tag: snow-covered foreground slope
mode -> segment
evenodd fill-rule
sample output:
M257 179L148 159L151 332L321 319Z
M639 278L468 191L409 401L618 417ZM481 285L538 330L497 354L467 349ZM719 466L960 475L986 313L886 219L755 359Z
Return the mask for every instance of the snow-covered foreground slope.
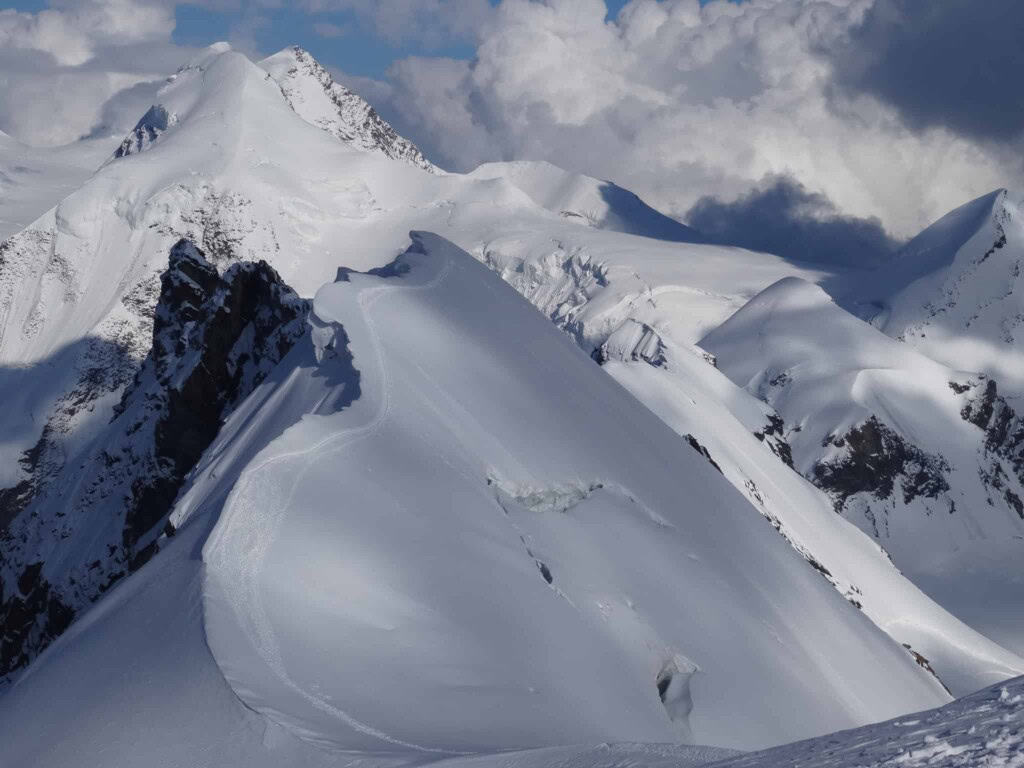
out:
M179 530L160 554L76 625L0 701L0 736L22 763L89 761L102 742L105 765L116 765L151 734L189 733L187 749L224 755L228 742L240 761L266 749L295 760L296 734L325 748L419 762L435 754L609 741L688 741L747 747L777 743L946 701L940 684L808 565L719 473L491 273L439 237L421 234L408 254L380 275L349 274L317 292L310 334L232 415L201 463L173 518ZM258 720L218 683L217 668ZM70 689L75 705L43 706ZM105 738L113 724L133 738Z
M445 241L424 234L389 277L359 276L321 288L314 303L318 357L352 397L352 365L359 373L359 396L338 413L301 420L247 463L203 552L207 570L206 625L211 648L228 680L247 704L307 736L341 748L459 751L615 740L648 741L682 740L744 746L828 728L830 723L904 710L909 700L942 699L942 688L899 646L862 617L780 539L764 536L764 523L729 483L492 275ZM288 381L313 407L341 396L297 371ZM766 717L763 695L786 697L789 712ZM339 647L350 663L336 664Z
M898 566L937 600L1006 646L1024 652L1024 577L1018 564L1024 559L1024 514L1020 419L1006 402L998 399L995 383L973 374L949 369L843 311L818 287L792 277L769 287L701 342L732 381L773 406L785 422L796 468L831 496L836 509L884 546Z
M716 768L887 768L1019 768L1024 765L1024 678L1017 678L1003 684L995 685L935 710L903 716L889 721L715 763Z

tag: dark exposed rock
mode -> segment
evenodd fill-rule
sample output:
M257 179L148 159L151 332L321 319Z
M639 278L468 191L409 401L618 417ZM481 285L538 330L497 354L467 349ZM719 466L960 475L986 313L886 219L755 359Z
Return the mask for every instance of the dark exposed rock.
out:
M961 411L961 418L985 431L982 462L979 472L982 481L990 488L1000 492L1007 506L1024 520L1024 503L1019 492L1009 486L1016 485L1019 491L1024 482L1024 421L999 393L995 379L984 379L984 389L979 395L969 399Z
M981 397L970 401L961 411L961 415L964 420L974 424L980 428L987 429L992 417L998 395L996 382L990 378L986 383L985 391Z
M693 449L706 458L711 465L720 473L722 473L721 467L718 464L711 456L707 448L700 443L692 434L686 433L684 437L688 443Z
M75 612L55 595L50 585L42 575L43 563L37 562L26 566L17 579L17 593L6 595L3 582L0 582L0 672L21 667L32 658L31 649L35 646L44 646L60 635L71 623Z
M794 468L791 446L786 441L784 432L785 426L783 419L776 414L769 414L768 422L761 431L754 432L755 437L766 444L779 459L788 466Z
M163 404L155 423L151 470L134 480L124 529L125 545L129 547L167 515L185 476L213 440L230 408L251 391L287 352L304 329L308 305L296 297L266 262L236 264L221 277L199 250L184 240L172 249L169 269L164 273L160 300L154 319L153 351L147 365L152 364ZM138 395L134 388L127 393L118 411L124 412ZM146 393L147 409L152 411L151 393ZM147 381L145 365L137 381Z
M941 456L928 454L911 444L873 416L861 425L852 429L845 436L832 438L825 443L846 450L838 457L820 462L813 467L811 479L818 486L830 494L837 510L841 510L850 497L862 493L868 493L878 500L888 499L893 496L897 481L901 484L903 503L909 503L917 497L935 498L950 489L945 475L950 471L949 465Z
M141 152L157 140L160 135L167 131L174 119L162 105L154 105L146 112L133 129L124 139L114 154L114 158L121 158Z
M17 577L18 594L6 596L0 607L3 626L0 678L24 665L65 629L78 611L157 554L161 532L174 531L167 518L187 475L216 436L225 418L265 377L306 331L309 303L299 298L265 262L234 264L221 275L190 242L182 240L172 250L154 315L151 350L115 409L114 416L82 460L57 466L53 472L32 474L31 489L9 488L3 500L12 524L1 530L0 578ZM62 571L47 575L47 566L37 553L51 551L53 540L79 542L72 547L56 548ZM23 460L37 469L46 453L44 444ZM100 381L98 392L111 391Z
M911 645L907 643L902 644L914 659L916 663L931 674L951 696L951 692L932 667L929 660L921 654L914 650Z

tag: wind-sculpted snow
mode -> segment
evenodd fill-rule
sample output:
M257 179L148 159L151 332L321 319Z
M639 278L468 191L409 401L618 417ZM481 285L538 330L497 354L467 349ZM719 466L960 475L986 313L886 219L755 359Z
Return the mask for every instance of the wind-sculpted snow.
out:
M358 398L334 398L341 410L324 411L315 369L289 373L286 392L310 392L309 412L250 459L231 490L205 551L204 603L208 642L227 680L246 704L303 737L336 749L433 754L614 740L689 741L749 746L903 710L913 701L944 701L938 682L829 586L780 538L764 535L764 522L721 475L483 267L437 236L418 234L413 248L382 276L348 272L316 294L311 342L322 365L349 353L360 378ZM248 419L272 418L285 401L272 397ZM789 714L767 716L764 702L785 695Z
M886 768L1019 768L1024 765L1024 677L992 686L938 709L902 716L893 720L715 763L716 768Z

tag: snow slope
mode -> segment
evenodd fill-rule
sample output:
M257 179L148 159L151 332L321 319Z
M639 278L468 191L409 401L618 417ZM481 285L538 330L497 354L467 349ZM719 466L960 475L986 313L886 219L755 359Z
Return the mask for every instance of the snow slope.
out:
M964 626L929 599L896 568L874 540L836 514L828 498L801 475L784 464L789 458L789 445L777 432L782 430L782 421L768 405L739 388L695 351L661 339L656 364L649 357L614 352L615 339L605 345L605 369L719 469L731 483L746 494L752 504L828 583L897 641L913 650L956 696L1018 673L1024 661Z
M195 472L173 518L178 531L159 554L58 640L0 701L0 737L21 763L126 765L136 754L166 755L168 733L189 733L185 752L231 765L299 762L311 741L326 752L310 764L354 757L404 763L459 752L616 741L686 741L745 747L773 744L944 702L948 697L935 679L824 580L715 469L482 265L436 235L418 234L408 254L377 274L346 273L315 296L310 333L231 416ZM246 709L218 682L208 652L229 684Z
M784 421L796 468L831 495L835 508L883 546L899 568L942 604L1011 649L1024 652L1024 592L1019 564L1024 553L1024 517L1019 418L1007 403L999 399L996 383L973 374L953 370L894 340L841 309L818 287L792 277L769 287L701 342L733 382L773 406Z

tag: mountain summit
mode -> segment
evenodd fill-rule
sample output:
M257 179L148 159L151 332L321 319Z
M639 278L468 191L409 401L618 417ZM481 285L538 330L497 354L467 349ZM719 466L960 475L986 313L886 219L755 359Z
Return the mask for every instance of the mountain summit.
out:
M370 152L376 152L433 172L437 171L436 167L426 159L414 144L401 136L361 97L335 80L328 71L305 50L293 45L263 60L259 63L279 85L288 102L299 116L353 147Z

